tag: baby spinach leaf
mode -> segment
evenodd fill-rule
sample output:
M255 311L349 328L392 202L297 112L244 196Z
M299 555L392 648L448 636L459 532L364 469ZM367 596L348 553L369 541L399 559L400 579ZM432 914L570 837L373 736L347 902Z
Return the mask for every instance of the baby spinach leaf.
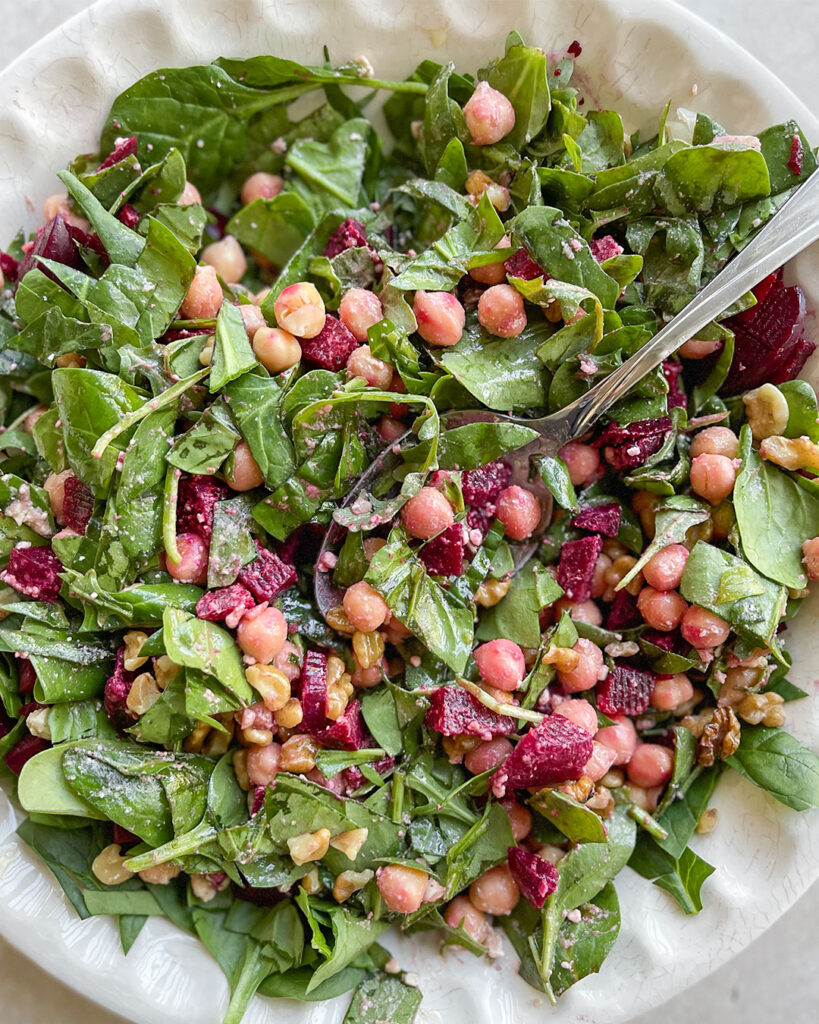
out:
M37 676L34 692L35 700L45 704L51 704L100 696L109 673L108 663L100 664L80 665L55 658L33 655L31 661Z
M283 266L304 242L315 225L312 212L300 195L290 192L282 192L270 199L260 198L241 208L229 221L225 230L245 246L261 254L277 266Z
M59 703L50 709L48 715L48 727L52 744L57 744L92 737L100 737L106 739L116 738L116 734L105 712L102 701L98 700L82 700Z
M162 624L164 609L174 607L192 613L202 592L201 588L189 584L167 583L146 584L135 583L119 591L109 591L103 586L93 569L82 575L74 571L66 571L72 595L78 597L93 614L93 625L100 629L119 629L124 626L135 627L155 627Z
M571 841L576 843L597 842L606 842L606 831L600 817L591 810L558 790L546 787L529 800L529 804L555 826Z
M375 977L363 980L357 987L342 1024L378 1024L388 1021L392 1024L413 1024L422 1000L422 995L419 989L406 983L402 978L392 975L380 974Z
M232 452L240 438L231 418L224 396L220 396L202 415L198 422L187 431L177 436L170 451L166 456L167 463L188 473L211 475L217 472L225 458ZM264 380L250 375L253 380Z
M83 666L96 665L110 660L112 653L110 638L103 638L84 636L80 640L67 629L57 629L38 624L35 632L33 625L26 628L0 628L0 650L12 652L22 651L31 656L44 656Z
M508 816L499 802L489 801L481 818L448 850L446 855L447 867L445 881L447 893L446 898L450 898L467 886L489 868L506 860L509 846L515 845Z
M209 381L209 388L212 393L220 390L228 383L236 379L257 366L257 362L250 345L244 323L238 308L228 302L222 302L217 319L213 356Z
M575 983L600 970L604 961L613 948L619 933L621 920L619 902L614 885L610 882L594 897L594 901L580 906L580 918L577 922L567 918L560 924L558 940L560 952L556 959L550 979L551 988L555 996L559 997Z
M515 109L515 123L513 128L503 140L520 151L538 135L545 125L550 109L547 59L542 50L522 45L515 45L508 48L504 56L489 68L488 81L491 86L505 95Z
M322 203L325 209L335 209L340 201L343 206L353 209L360 205L361 193L369 140L372 128L367 120L359 118L347 121L336 129L326 143L304 139L297 140L287 149L286 164L299 176L293 183L306 198Z
M791 120L779 125L771 126L758 134L762 155L767 165L770 177L770 191L772 195L788 190L807 179L816 168L815 154L796 122ZM791 153L797 138L801 149L801 166L795 174Z
M613 166L617 166L625 163L624 150L624 130L621 117L617 112L609 110L589 111L586 124L576 140L581 153L581 169L584 173L597 172Z
M750 428L746 424L741 430L739 458L742 462L734 488L733 501L744 555L755 568L769 578L790 588L801 589L806 585L807 579L802 562L801 540L819 535L819 499L795 483L789 475L768 461L762 460L753 448Z
M231 634L217 624L198 619L193 615L179 609L168 607L163 614L163 639L167 653L173 661L180 665L198 670L213 677L246 705L254 701L254 692L245 679L239 650Z
M654 884L670 893L686 914L696 914L702 910L701 888L706 879L714 872L714 868L690 849L686 847L671 872L660 875L654 879Z
M463 471L478 468L528 444L539 436L535 430L521 425L509 423L476 422L446 430L441 434L438 456L439 469L457 469Z
M779 390L785 397L788 403L789 411L788 423L783 433L786 437L794 437L807 436L814 442L819 441L819 412L815 391L808 381L796 379L778 385Z
M83 890L83 896L87 909L92 916L109 915L164 916L164 913L152 894L145 890L125 890L118 889L109 891L99 890Z
M106 814L81 796L67 784L63 770L64 747L55 745L40 752L25 763L18 779L17 797L23 809L30 813L45 814L59 814L93 819L106 820Z
M116 217L107 211L99 201L79 179L69 171L65 170L57 174L90 222L103 244L112 263L133 266L147 244L144 238L126 226Z
M573 512L578 511L579 503L566 465L560 457L547 455L540 458L540 475L555 501L560 507Z
M273 491L286 481L294 469L293 448L280 419L280 408L284 395L284 390L278 378L265 378L248 373L226 385L225 394L233 419L250 448L253 456L265 478L265 485Z
M483 613L477 631L478 639L489 640L502 637L529 648L538 648L541 636L539 614L542 609L556 601L564 593L554 578L541 564L532 561L513 577L509 591L499 603Z
M680 150L672 155L665 163L655 183L655 190L659 198L674 216L684 215L688 212L704 214L768 196L771 190L770 178L765 160L761 153L751 148L734 148L707 146L698 146Z
M670 545L683 543L689 530L709 519L710 514L705 506L695 499L682 495L676 495L658 503L655 518L655 533L653 539L632 568L614 589L621 590L640 572L645 564L657 553Z
M250 506L245 498L239 497L217 502L214 509L213 530L209 554L208 571L208 588L226 587L234 583L241 568L256 558L257 554L250 528L251 521Z
M714 365L706 378L691 389L689 400L689 414L693 415L700 411L710 399L715 396L726 380L732 364L735 350L735 342L733 333L721 328L725 335L722 348Z
M819 758L800 744L797 740L781 729L743 725L739 749L726 761L729 765L756 785L768 792L782 803L796 810L803 810L819 807Z

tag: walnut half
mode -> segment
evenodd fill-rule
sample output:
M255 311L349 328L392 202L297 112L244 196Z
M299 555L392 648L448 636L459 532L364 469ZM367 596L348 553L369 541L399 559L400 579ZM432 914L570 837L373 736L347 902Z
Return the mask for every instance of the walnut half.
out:
M772 692L754 693L746 695L736 708L737 713L742 720L750 724L756 725L761 723L768 727L782 727L785 723L785 713L782 707L783 699L781 695Z
M719 707L714 710L712 719L704 728L697 747L697 762L706 767L712 766L717 758L726 759L736 752L739 746L741 726L732 708L728 707Z

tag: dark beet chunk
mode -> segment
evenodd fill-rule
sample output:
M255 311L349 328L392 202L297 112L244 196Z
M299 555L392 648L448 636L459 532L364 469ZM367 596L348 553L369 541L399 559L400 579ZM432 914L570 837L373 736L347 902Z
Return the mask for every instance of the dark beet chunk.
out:
M642 618L637 608L636 599L626 589L617 592L610 606L605 625L606 630L615 631L636 627L642 622Z
M336 317L327 313L324 326L316 337L301 340L302 353L305 359L314 366L336 372L344 367L351 353L358 347L358 343L351 331Z
M30 270L37 267L52 279L54 275L35 258L39 256L81 270L83 263L68 224L58 215L37 231L32 249L21 262L18 269L18 282Z
M497 460L476 469L465 471L462 475L462 489L465 503L471 507L482 508L497 498L500 493L508 484L511 477L511 468L501 460Z
M622 515L621 507L614 503L593 506L587 506L572 518L571 522L572 526L586 531L601 534L610 538L616 537L620 530Z
M617 446L607 446L604 450L604 456L607 462L616 470L623 471L642 465L649 457L659 451L664 442L664 435L656 434L651 436L637 438L625 444Z
M90 489L80 480L73 475L66 478L64 485L63 521L65 526L79 534L85 534L93 511L94 499Z
M204 594L196 604L196 614L198 618L208 621L217 622L223 621L255 606L256 602L248 589L240 583L235 583L227 587L218 588Z
M330 726L316 733L316 738L321 745L328 748L352 751L361 749L365 744L365 732L360 703L357 699L349 704L343 715Z
M19 775L27 761L37 754L51 746L47 740L33 735L26 735L14 746L10 749L5 758L6 765L15 775Z
M666 361L662 363L662 372L669 388L667 399L667 405L669 410L678 407L685 408L687 404L687 398L681 386L682 380L681 376L683 368L681 363L671 361Z
M596 561L602 549L602 537L596 535L565 542L562 546L557 572L557 580L570 601L580 603L587 601L591 595L591 589Z
M366 228L361 222L352 218L348 218L342 222L330 237L323 251L324 257L333 258L348 248L360 248L368 245Z
M533 260L527 250L521 246L511 256L504 261L504 267L508 276L526 280L532 280L542 276L545 280L549 276L543 268Z
M104 708L107 716L116 729L123 730L132 725L137 716L127 708L126 702L133 682L134 674L124 669L124 647L118 650L113 674L107 679L104 690Z
M593 256L599 263L622 254L624 250L622 246L610 235L606 235L598 239L593 239L590 243L590 248Z
M314 733L324 729L327 725L327 658L323 653L316 651L306 651L301 674L301 702L303 714L303 726L307 732Z
M297 580L297 573L294 567L281 559L278 555L263 547L257 542L258 557L243 567L238 576L239 582L250 591L257 601L272 601Z
M125 138L121 138L117 140L114 148L98 167L98 171L104 170L125 159L130 156L136 156L138 141L136 136L132 136Z
M519 847L509 847L508 852L508 862L510 871L522 895L538 909L542 908L548 896L556 891L559 879L558 869L550 862L534 853Z
M214 509L217 502L228 496L229 489L225 483L207 475L185 475L180 479L177 507L177 529L178 533L193 532L209 543L212 532Z
M454 523L440 534L425 545L420 552L420 557L430 575L447 576L460 576L463 571L464 533L463 523Z
M37 600L48 602L54 602L58 599L61 582L59 574L63 569L62 563L49 546L34 547L18 544L10 553L7 567L0 575L0 579L22 594Z
M430 707L426 714L425 721L428 726L445 736L470 735L486 739L509 734L515 730L515 720L508 716L502 716L487 708L465 690L458 686L449 686L436 689L430 695Z
M597 686L597 708L607 715L640 715L647 709L656 676L652 673L621 665L615 665L609 672L608 677Z
M511 789L544 786L578 779L592 754L593 744L591 735L562 716L552 715L526 733L511 753L491 777L492 791L500 799Z

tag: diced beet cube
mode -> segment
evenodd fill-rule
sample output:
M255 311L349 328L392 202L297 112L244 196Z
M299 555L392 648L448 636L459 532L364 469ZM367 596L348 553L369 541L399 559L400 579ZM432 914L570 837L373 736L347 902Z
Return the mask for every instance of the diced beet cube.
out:
M29 658L21 656L16 656L16 660L18 672L18 689L21 695L29 694L33 692L37 678L35 670Z
M343 715L330 726L316 733L315 737L321 745L328 748L352 751L361 749L365 743L365 732L360 702L356 699L348 705Z
M78 534L85 534L94 508L94 500L92 492L81 480L71 474L66 479L64 485L64 499L62 516L64 525Z
M532 280L542 276L547 280L548 276L545 270L534 261L526 249L522 247L514 252L511 256L504 261L504 267L508 276L526 280Z
M273 600L296 581L297 573L294 567L283 560L277 555L256 542L258 557L243 567L238 576L239 582L260 602Z
M118 844L123 845L139 842L139 837L123 827L114 823L113 826L113 841Z
M590 443L598 447L605 445L620 445L640 439L665 434L672 428L672 420L667 416L631 422L623 426L611 421L596 439Z
M248 589L240 583L235 583L227 587L215 589L204 594L197 603L196 608L197 617L204 620L214 622L224 621L230 617L235 620L238 614L255 606L256 602Z
M350 355L358 346L358 342L348 327L335 316L327 313L324 326L316 337L301 340L302 354L306 361L317 367L337 372L344 367Z
M352 218L348 218L342 222L330 237L323 251L324 257L333 258L348 248L360 248L368 245L366 228L361 222Z
M656 677L653 673L636 669L622 665L615 665L609 672L605 680L597 685L597 708L607 715L634 715L641 714L647 709Z
M584 508L571 519L571 526L587 531L600 534L610 538L616 537L620 530L622 515L621 507L615 503L608 503L595 506L588 506Z
M5 759L6 765L15 775L19 775L24 765L30 758L51 746L47 740L33 735L26 735L7 752Z
M107 716L116 729L123 730L133 724L137 717L127 706L126 702L133 682L134 673L124 670L124 646L117 651L114 672L106 682L104 690L104 708Z
M303 727L309 732L313 733L324 729L327 724L327 656L320 652L309 649L305 655L301 675L301 702L303 714Z
M548 896L556 891L559 879L558 869L550 862L538 855L520 847L509 847L508 852L508 863L510 871L522 895L538 909L542 908Z
M4 252L0 252L0 269L7 283L13 283L18 279L20 264L18 260L9 254Z
M468 735L477 736L487 740L497 736L507 735L515 730L515 720L508 716L500 715L486 707L465 690L458 686L445 686L432 691L430 695L430 708L426 711L425 721L428 726L445 736Z
M130 204L127 203L122 206L117 215L118 219L128 228L135 230L140 222L141 216L138 210Z
M679 636L676 635L677 631L671 632L661 632L657 630L647 629L641 633L641 639L654 645L668 652L679 652L682 646L679 642Z
M39 263L36 257L43 257L76 269L82 269L82 260L69 228L63 218L58 215L38 229L31 249L22 260L18 269L18 282L30 270L37 267L48 276L53 278L53 274Z
M59 574L63 569L62 563L49 546L34 547L19 543L10 553L7 567L0 575L0 579L22 594L37 600L53 602L58 599L61 582Z
M642 618L637 607L636 598L625 590L617 591L610 606L605 625L606 629L612 631L634 628L642 622Z
M511 467L501 460L497 460L473 470L465 471L462 475L462 488L465 504L478 508L482 508L489 502L493 502L504 488L508 485L511 475Z
M177 507L177 529L179 533L192 532L197 534L208 543L212 533L214 509L217 502L224 499L230 493L227 484L208 475L190 475L184 474L180 480Z
M569 601L582 603L590 599L593 576L597 559L602 549L602 537L595 535L565 542L562 546L557 572L557 580Z
M593 239L590 243L590 247L592 254L597 261L601 263L611 258L622 254L624 251L623 247L610 235L606 235L598 239Z
M685 408L687 404L687 398L681 386L683 366L680 363L668 360L662 363L662 373L669 387L669 391L667 397L667 405L669 410L678 407Z
M607 462L616 470L623 471L642 465L649 457L659 451L664 442L664 435L657 434L646 437L636 438L628 443L617 446L607 446L604 450L604 456Z
M445 576L460 576L463 571L464 533L463 523L454 523L435 538L429 541L420 551L420 557L430 575Z
M511 789L546 786L579 778L592 753L593 747L592 735L562 716L552 714L526 733L511 753L491 777L492 790L496 797L501 798Z
M809 357L816 350L816 344L803 337L796 344L789 358L782 363L772 375L770 381L775 384L780 384L795 378L800 374Z
M469 531L478 530L483 538L488 531L495 517L496 507L495 502L490 502L481 508L471 508L467 510L466 521Z
M136 136L117 139L114 149L110 153L99 166L97 170L100 171L108 168L132 155L136 157L137 151L137 145L138 141Z
M352 766L343 771L340 775L343 784L340 791L347 796L361 787L368 781L364 774L358 766ZM394 767L395 763L395 758L388 755L371 765L372 769L380 775L384 775Z

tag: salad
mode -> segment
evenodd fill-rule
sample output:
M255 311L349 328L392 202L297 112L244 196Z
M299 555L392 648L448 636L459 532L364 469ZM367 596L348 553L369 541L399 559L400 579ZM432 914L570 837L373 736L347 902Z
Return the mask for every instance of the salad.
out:
M620 930L616 876L627 866L666 891L687 915L700 911L713 867L689 843L720 825L710 802L721 772L733 769L796 812L819 806L819 760L785 731L786 705L806 695L788 679L787 627L819 571L819 411L813 387L797 377L810 353L802 291L774 273L637 385L589 434L546 456L525 419L565 407L641 347L710 280L816 168L815 154L793 121L740 137L703 114L661 112L656 134L628 136L616 110L591 110L571 81L580 43L550 57L511 33L503 55L473 76L427 59L405 82L378 80L367 60L310 67L272 56L152 72L115 99L96 152L75 158L32 237L19 233L0 257L4 281L0 305L0 612L0 761L26 817L18 834L47 863L79 916L115 915L126 954L150 917L162 916L199 937L226 973L231 993L225 1024L238 1024L253 994L318 1001L353 991L346 1024L412 1024L422 992L380 942L389 928L436 932L442 945L493 959L510 939L524 979L552 1001L603 964ZM385 451L392 457L370 488L347 500L359 476ZM366 118L372 98L386 92L387 142Z

